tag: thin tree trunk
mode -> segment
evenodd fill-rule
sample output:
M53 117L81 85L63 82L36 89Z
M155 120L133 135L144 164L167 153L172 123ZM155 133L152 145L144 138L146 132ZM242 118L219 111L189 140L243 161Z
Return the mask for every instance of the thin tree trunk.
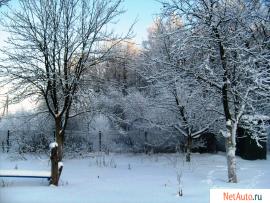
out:
M192 138L190 134L187 139L187 145L186 158L186 162L190 162L191 160L191 152L192 142Z

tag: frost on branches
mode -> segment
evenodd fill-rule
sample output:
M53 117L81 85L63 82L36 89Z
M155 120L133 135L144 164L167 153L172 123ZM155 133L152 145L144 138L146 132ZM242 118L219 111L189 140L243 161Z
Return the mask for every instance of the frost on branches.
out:
M267 5L261 2L228 1L195 0L191 5L189 0L169 0L163 2L163 17L179 19L173 25L177 27L173 32L167 31L162 35L162 39L170 39L171 49L163 49L172 55L165 63L169 66L176 70L184 72L200 83L203 88L207 90L207 93L220 98L219 108L214 110L220 113L223 117L225 131L227 155L228 167L228 176L229 182L237 182L235 166L235 149L238 124L243 114L254 114L258 105L258 93L262 93L262 86L266 89L267 81L262 79L258 80L262 76L262 72L269 64L269 51L267 51L265 32L264 34L261 30L269 29L269 12L267 12ZM159 57L152 59L160 63L164 63Z

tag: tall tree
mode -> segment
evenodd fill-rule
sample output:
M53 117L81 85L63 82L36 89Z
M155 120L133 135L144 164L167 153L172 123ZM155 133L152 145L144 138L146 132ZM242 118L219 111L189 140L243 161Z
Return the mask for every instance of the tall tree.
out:
M156 90L157 95L154 99L156 102L156 108L162 108L167 109L173 113L176 119L168 125L172 127L178 132L180 140L185 140L186 161L190 162L192 144L193 140L200 137L204 133L211 130L211 126L217 120L218 114L208 110L216 104L215 98L210 101L205 97L204 86L197 81L183 70L176 67L179 62L179 56L174 51L175 40L176 40L178 36L177 31L182 25L181 19L174 15L167 18L158 18L149 30L149 39L144 44L144 66L140 69L152 88Z
M261 8L261 2L257 1L249 1L235 0L231 1L201 0L195 0L191 1L185 0L171 0L167 1L163 1L163 16L169 16L176 15L183 20L183 25L177 30L178 36L174 44L175 49L171 52L175 53L178 63L172 65L177 68L184 70L202 83L207 84L208 90L215 93L220 98L222 107L226 130L223 134L226 140L227 161L228 169L228 182L237 182L235 153L236 147L236 134L238 125L242 115L252 110L252 96L257 88L256 83L258 76L258 65L254 59L254 56L258 56L262 53L259 44L253 43L257 31L254 28L254 23L259 21L261 16L256 15ZM167 35L172 35L172 33L167 33Z
M113 20L123 13L120 7L122 0L111 1L107 0L20 0L18 9L11 11L5 15L6 19L4 25L11 36L8 40L9 46L1 51L5 57L1 62L1 74L3 77L2 83L8 83L12 85L11 94L18 101L28 97L36 96L36 98L45 100L48 110L54 119L55 123L55 134L58 147L59 160L62 160L65 130L72 108L74 97L77 93L83 76L87 70L105 60L112 47L131 34L120 37L109 31L108 26L113 25ZM111 40L110 46L103 44Z

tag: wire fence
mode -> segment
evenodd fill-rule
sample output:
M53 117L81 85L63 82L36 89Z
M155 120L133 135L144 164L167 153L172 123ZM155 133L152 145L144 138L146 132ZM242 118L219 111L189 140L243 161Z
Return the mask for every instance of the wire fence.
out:
M52 130L43 131L33 130L0 130L0 143L2 152L16 152L20 153L35 152L46 152L49 148L49 144L55 140L55 132ZM116 133L113 131L105 133L101 131L97 131L93 132L77 130L66 130L64 137L64 145L65 151L75 153L79 153L95 151L108 151L112 150L110 146L113 141L111 138L116 136Z
M1 143L2 152L7 152L16 151L20 153L33 152L40 152L48 150L49 143L53 141L53 131L48 131L26 130L1 130L0 133L0 145Z

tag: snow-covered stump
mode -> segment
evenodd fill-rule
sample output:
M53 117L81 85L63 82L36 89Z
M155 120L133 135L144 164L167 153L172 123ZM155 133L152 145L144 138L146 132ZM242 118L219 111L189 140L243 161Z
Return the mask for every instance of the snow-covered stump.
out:
M59 179L63 166L61 163L61 168L58 167L59 158L58 155L58 145L55 141L54 143L51 143L50 146L51 153L50 157L51 161L51 177L50 184L57 186L58 186L58 183Z

